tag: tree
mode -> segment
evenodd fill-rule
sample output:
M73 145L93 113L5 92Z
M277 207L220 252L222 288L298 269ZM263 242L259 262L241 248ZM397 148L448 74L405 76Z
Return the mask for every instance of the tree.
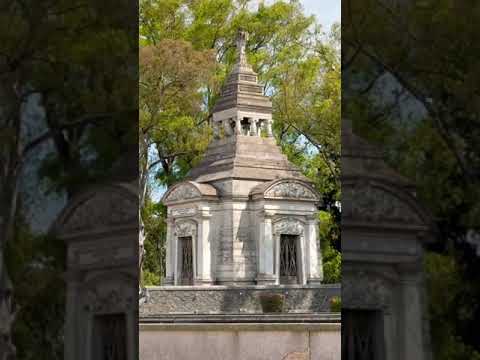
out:
M325 36L314 17L305 15L299 1L277 1L268 6L262 3L254 10L251 1L217 0L184 1L180 0L163 1L143 0L140 4L140 43L143 48L161 47L165 42L185 44L191 44L192 51L207 54L215 54L216 66L198 89L198 97L193 97L197 106L196 110L180 96L174 102L181 111L173 112L177 117L164 118L164 122L158 118L152 121L162 125L164 132L158 134L160 149L170 149L162 153L177 155L178 147L186 152L174 157L163 167L153 186L167 186L182 179L204 152L208 139L203 133L208 131L207 123L225 78L235 61L235 39L240 28L250 34L246 50L248 60L258 74L267 94L271 96L274 104L275 134L286 153L313 180L319 191L325 195L326 211L323 215L325 242L329 247L330 239L335 245L326 260L336 263L332 272L337 274L329 279L333 282L339 280L339 254L335 247L339 250L339 212L335 205L339 198L338 174L340 122L339 30L338 25L330 37ZM191 138L198 145L195 149L181 146ZM171 177L164 169L174 169ZM143 159L149 154L145 145ZM166 50L158 53L167 58ZM178 113L188 114L181 119ZM202 143L197 142L199 138L205 139ZM147 99L149 94L140 95ZM142 122L148 124L148 117Z
M449 268L457 273L462 282L456 286L455 306L449 306L444 314L449 336L456 337L455 346L445 342L441 331L432 331L435 356L440 359L453 359L451 349L464 347L454 358L471 359L478 354L479 337L473 330L480 317L479 309L471 306L471 299L480 296L480 290L473 276L479 274L479 262L473 247L466 242L468 234L479 232L479 179L480 139L478 111L478 64L475 58L477 44L474 40L480 9L478 5L468 1L452 2L448 1L390 2L372 0L354 1L347 0L342 3L344 18L342 33L343 53L342 72L344 95L343 112L352 120L357 132L369 139L384 146L389 163L400 172L415 181L419 198L433 215L437 228L436 243L429 249L437 255L446 256L444 264L453 263ZM434 295L436 281L431 288L430 306L434 314L438 312L439 298ZM426 264L426 270L429 277L434 280L444 269ZM454 307L471 309L469 316L461 316Z
M137 127L125 122L128 116L136 113L136 97L131 97L131 84L136 75L128 70L129 49L137 43L128 34L124 23L129 21L121 16L122 6L91 1L72 1L55 0L50 2L40 1L13 1L0 5L0 16L0 219L0 316L2 320L0 353L3 357L13 358L14 348L11 343L11 334L15 304L18 300L33 301L27 296L23 298L21 282L25 278L14 276L12 285L10 272L16 273L10 260L5 258L7 250L9 255L17 253L25 243L39 241L38 237L30 235L22 218L28 205L22 190L22 178L24 171L35 158L36 153L46 144L53 144L55 153L45 163L43 178L47 177L61 189L71 195L94 176L98 177L105 162L117 156L116 151L106 150L93 128L103 127L105 135L113 131L115 136L126 143L136 140ZM28 110L36 101L43 111L39 117L44 123L28 116ZM32 261L40 261L33 256L20 257L25 263L15 264L15 268L29 269ZM21 307L15 327L26 325L21 321L29 321ZM52 358L56 356L48 349L38 344L41 349L36 351ZM42 316L41 312L30 312L34 316ZM40 262L40 265L48 268L49 264ZM24 352L20 352L19 356L29 356ZM22 237L26 242L15 242ZM116 69L118 73L112 75L112 69ZM55 254L63 259L63 253ZM31 296L37 296L33 290ZM48 297L48 291L43 294Z

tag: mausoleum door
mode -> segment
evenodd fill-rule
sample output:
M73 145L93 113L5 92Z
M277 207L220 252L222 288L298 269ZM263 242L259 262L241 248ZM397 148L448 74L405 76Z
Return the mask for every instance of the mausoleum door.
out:
M174 243L174 251L175 257L174 261L175 265L175 274L174 285L194 285L194 281L197 273L197 255L196 246L198 246L197 229L197 224L192 221L183 221L177 223L175 226Z
M299 236L295 235L281 234L280 237L280 284L298 284L300 276L299 275L299 240Z
M382 311L370 310L342 310L342 359L347 360L385 360L383 320Z
M193 251L192 236L186 236L184 237L180 237L178 238L180 254L179 253L180 263L180 285L193 285Z
M93 352L92 356L93 360L127 360L127 349L126 318L125 314L106 314L104 315L96 315L94 318L93 341Z
M304 224L299 220L292 218L283 218L273 223L274 244L275 274L277 284L306 284L306 264L305 257L306 255L304 229Z

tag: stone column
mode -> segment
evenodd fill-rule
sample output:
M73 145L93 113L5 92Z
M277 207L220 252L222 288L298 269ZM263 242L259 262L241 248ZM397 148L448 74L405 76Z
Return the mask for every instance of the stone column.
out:
M272 121L271 119L267 119L266 121L267 131L267 136L269 137L273 137L272 125Z
M65 336L64 347L65 359L69 359L76 360L78 352L77 349L77 341L80 339L77 335L77 304L80 300L79 293L78 294L79 283L77 277L74 273L68 272L66 276L67 285L66 298L66 303Z
M92 360L96 359L92 359L94 339L93 335L94 325L94 312L90 311L83 317L84 327L82 332L85 336L84 341L80 350L82 355L80 357L81 359Z
M317 218L313 216L314 217L309 218L306 227L305 235L306 247L306 252L305 256L306 260L306 271L307 279L308 283L320 283L323 278L321 255L319 251L317 242L318 236L318 223Z
M404 352L402 358L414 360L426 360L425 356L423 326L423 316L420 286L421 286L420 277L418 274L411 273L409 268L406 273L403 273L400 281L402 296L403 326L400 327L403 329L403 338L404 342L402 347Z
M214 139L219 139L220 137L220 131L218 122L213 122L213 133Z
M235 118L235 134L238 135L242 135L242 128L240 119L237 115Z
M275 251L274 240L272 225L272 218L268 215L266 213L259 223L258 239L257 243L258 259L258 265L257 284L261 285L268 284L273 284L277 282L275 278L279 277L275 275L274 260Z
M301 259L298 265L298 271L299 269L298 278L298 283L304 285L306 284L309 277L309 261L308 263L309 251L307 250L308 244L308 239L304 230L304 234L300 235L298 240L299 242L299 247Z
M385 355L386 359L395 359L396 351L394 346L397 342L393 340L397 339L396 338L395 319L392 313L392 309L384 309L383 319L384 323L384 328L383 326L384 331L385 345Z
M174 224L172 224L172 230L173 230L171 238L171 247L173 262L173 284L175 285L179 285L181 279L179 278L180 268L179 270L180 264L179 254L178 243L178 238L176 232Z
M197 250L197 254L196 258L197 266L196 276L194 280L195 285L207 285L212 283L211 268L211 245L209 237L210 237L210 215L201 215L198 220Z
M173 256L174 252L172 251L173 249L174 232L173 219L169 218L167 220L167 228L166 251L166 275L164 281L164 285L173 285L174 281L174 272L175 274L174 268L175 260Z
M258 119L252 118L250 120L250 135L253 136L257 136L257 125Z
M224 128L225 136L230 136L232 135L232 131L230 123L230 119L225 119L224 121L223 119L223 124Z
M126 346L127 350L127 360L135 360L138 353L136 343L137 345L138 333L138 320L136 316L136 312L130 311L126 311L126 328L127 342Z

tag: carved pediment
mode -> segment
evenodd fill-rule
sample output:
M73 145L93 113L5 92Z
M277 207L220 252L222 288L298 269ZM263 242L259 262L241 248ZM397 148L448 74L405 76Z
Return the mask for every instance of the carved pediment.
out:
M135 292L136 288L129 283L123 284L116 280L113 279L107 282L101 282L92 286L90 286L83 291L83 309L87 312L96 314L101 313L118 313L129 312L135 309L135 302L136 296Z
M392 301L391 286L387 281L376 274L360 272L357 274L347 274L342 277L342 302L345 307L352 309L386 309L390 307Z
M115 191L107 192L106 191L97 193L79 205L72 211L70 216L66 220L62 227L62 232L71 232L94 231L102 228L128 224L129 223L136 223L138 220L138 203L132 197L128 197Z
M295 219L291 218L286 218L288 219L282 219L277 222L275 222L273 227L274 229L274 234L278 235L282 234L287 235L303 235L304 229L304 228L303 224L299 221Z
M183 237L190 236L195 237L197 227L195 222L190 221L186 221L188 222L182 222L176 223L175 228L175 236L179 237Z
M195 188L191 185L187 184L182 184L172 190L167 196L164 201L169 202L194 199L201 197L201 193Z
M290 181L285 182L281 182L269 188L265 193L265 197L278 198L308 199L314 200L318 199L316 195L311 189L299 182Z
M378 223L385 223L420 224L424 224L416 210L408 202L397 196L393 193L381 187L378 187L368 182L362 182L351 186L345 186L342 192L342 219L354 221L358 221Z

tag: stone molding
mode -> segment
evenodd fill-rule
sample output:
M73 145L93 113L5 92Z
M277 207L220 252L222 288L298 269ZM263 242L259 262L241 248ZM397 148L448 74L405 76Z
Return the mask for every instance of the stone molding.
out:
M138 218L138 204L132 199L117 192L112 191L107 193L98 193L86 200L73 210L71 214L61 228L61 232L74 232L89 231L101 228L126 224L136 222Z
M175 222L175 229L174 236L178 238L179 237L193 236L191 238L195 238L197 231L197 223L192 220L189 220L185 221Z
M188 208L177 208L171 209L170 214L171 216L176 217L192 216L196 214L197 210L195 207L192 207Z
M110 281L104 277L100 279L91 279L81 292L83 299L83 310L90 314L126 313L136 311L138 304L137 303L136 288L128 279L125 283L126 278L122 276L116 277L112 276Z
M260 184L251 190L250 195L253 199L263 198L268 199L280 199L319 202L320 196L314 188L306 181L295 178L285 178L283 179L277 179Z
M351 309L378 309L387 310L391 307L392 301L392 289L390 283L385 279L375 273L365 272L360 272L355 274L351 273L342 277L342 303L344 307Z
M281 218L273 222L273 234L278 237L280 234L291 235L295 235L304 236L304 227L303 223L299 220L294 218Z
M200 183L193 181L185 181L177 184L170 188L164 195L161 201L166 204L184 201L188 201L205 198L216 199L218 194L216 189L212 185L204 183Z
M367 180L364 180L344 185L342 193L342 204L344 204L342 211L342 218L349 221L376 223L394 223L410 225L425 225L425 223L419 215L413 205L384 186Z
M311 199L316 200L317 198L313 192L309 189L300 183L291 181L282 182L271 187L265 193L265 197L276 198L282 198L305 199Z
M201 195L199 191L191 186L182 184L176 188L171 191L165 199L164 201L169 202L183 200L187 200L196 198L201 197Z

